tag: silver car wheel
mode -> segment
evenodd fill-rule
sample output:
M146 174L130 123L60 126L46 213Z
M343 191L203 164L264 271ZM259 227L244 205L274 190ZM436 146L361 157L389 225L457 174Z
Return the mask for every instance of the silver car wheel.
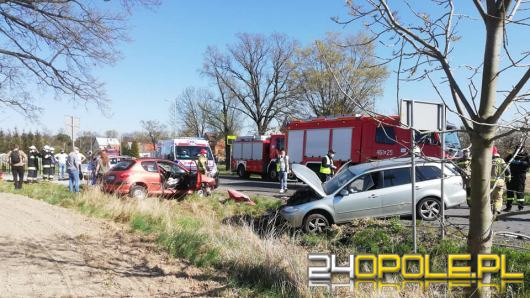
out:
M309 220L308 225L308 231L311 232L321 232L325 230L328 224L327 223L325 220L319 217L317 217Z
M440 203L435 199L426 199L421 203L420 208L420 216L425 220L433 220L437 218L440 212L441 206L440 208Z

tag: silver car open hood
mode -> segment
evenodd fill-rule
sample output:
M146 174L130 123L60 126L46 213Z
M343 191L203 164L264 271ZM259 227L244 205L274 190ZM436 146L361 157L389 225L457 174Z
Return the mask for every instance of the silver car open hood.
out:
M303 181L305 183L321 196L325 198L326 194L323 189L321 181L316 173L307 167L303 165L299 164L293 164L291 168L296 177Z

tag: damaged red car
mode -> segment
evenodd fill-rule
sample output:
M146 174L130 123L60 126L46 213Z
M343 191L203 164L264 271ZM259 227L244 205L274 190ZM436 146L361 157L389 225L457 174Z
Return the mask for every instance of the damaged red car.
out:
M149 196L161 196L171 198L184 196L196 192L202 195L209 195L212 189L215 188L215 179L207 177L197 172L186 169L178 164L168 160L146 158L121 161L114 166L103 176L102 183L102 191L119 195L128 195L135 198L145 198Z

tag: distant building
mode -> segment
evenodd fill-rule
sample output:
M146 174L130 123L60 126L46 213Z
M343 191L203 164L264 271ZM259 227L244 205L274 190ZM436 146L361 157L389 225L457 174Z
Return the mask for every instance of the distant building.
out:
M93 142L92 147L94 151L104 150L110 153L112 153L119 154L120 150L120 141L116 138L95 137Z
M219 134L215 133L208 132L204 134L204 138L209 141L210 147L211 148L214 155L220 160L224 160L225 158L225 143L224 138L219 138Z
M139 148L139 153L140 157L154 157L155 147L153 144L149 143L140 143L138 144Z

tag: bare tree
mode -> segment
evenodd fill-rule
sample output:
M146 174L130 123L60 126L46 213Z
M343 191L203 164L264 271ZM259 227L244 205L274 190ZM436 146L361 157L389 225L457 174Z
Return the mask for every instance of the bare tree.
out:
M227 47L227 51L224 55L216 49L211 47L207 49L207 57L204 67L207 73L215 73L221 82L240 105L234 107L253 121L259 134L266 133L272 122L284 114L292 112L293 88L288 84L293 68L290 62L295 50L296 43L283 35L277 34L266 36L243 33L238 35L238 42Z
M294 59L295 69L292 76L292 84L296 87L301 103L299 112L304 116L325 116L343 114L353 114L368 110L374 110L374 99L383 92L381 86L387 76L387 72L384 66L379 64L375 57L375 48L373 43L369 41L367 37L362 35L343 37L335 33L328 33L325 39L316 41L313 45L298 49ZM335 80L335 73L340 74L342 91Z
M118 138L119 136L119 135L118 131L117 131L113 129L109 130L106 130L104 134L106 136L104 137L111 138Z
M203 137L208 128L208 120L211 115L208 107L213 95L208 90L191 87L187 87L171 104L170 113L170 118L179 129L172 127L173 130L176 131L179 136L194 137Z
M151 144L152 144L154 148L156 148L157 142L161 139L167 136L166 129L165 125L156 120L149 120L147 121L141 121L142 128L146 131L146 136Z
M453 0L433 0L427 3L432 5L427 12L420 12L405 0L402 11L397 11L385 0L348 1L352 18L344 22L365 21L365 30L373 32L373 39L395 49L386 62L399 61L399 74L404 76L401 80L428 80L433 82L432 86L441 99L445 98L440 86L446 87L452 102L451 111L458 115L470 137L472 151L472 204L469 221L468 248L473 257L472 269L476 269L476 255L491 252L493 234L492 227L494 219L490 202L490 177L492 161L491 152L494 141L506 134L495 134L499 126L511 128L507 134L517 131L526 130L526 127L518 127L519 120L527 118L529 113L523 111L522 116L506 123L501 118L511 105L527 100L529 92L521 92L530 77L530 67L524 63L530 52L523 52L520 57L515 57L508 40L510 30L515 26L521 29L528 28L527 15L516 16L517 12L524 14L528 14L527 2L518 0L473 0L476 16L465 15L466 8L458 11ZM477 18L482 24L482 31L474 34L483 35L485 43L477 49L465 48L466 53L477 53L483 50L483 56L478 66L462 65L455 65L451 58L457 43L463 37L458 35L458 25L463 22L476 22ZM498 84L507 70L515 71L520 77L508 90L501 89ZM485 275L482 282L488 283L491 276ZM480 86L475 82L477 76L481 76ZM457 75L459 71L464 73L467 69L468 73ZM468 61L474 58L468 55Z
M53 92L57 98L64 96L70 99L85 102L94 102L100 105L105 104L105 95L102 84L89 71L94 65L111 64L117 59L119 54L115 47L116 43L125 40L125 21L134 3L153 4L156 0L121 0L122 10L115 12L107 7L109 4L102 2L98 5L92 2L68 0L60 1L53 0L27 1L6 0L0 2L0 34L2 41L0 48L0 103L3 107L12 108L28 116L35 116L40 109L39 105L35 102L31 91L38 89Z
M220 136L224 138L226 144L228 144L228 135L237 135L243 126L242 115L240 111L235 107L238 107L238 101L223 82L222 78L227 76L225 72L221 69L216 67L211 67L216 63L218 52L212 48L208 48L205 54L202 74L213 80L217 91L211 102L206 107L209 112L208 125L218 132ZM229 167L230 157L229 146L225 145L225 154L226 166Z

